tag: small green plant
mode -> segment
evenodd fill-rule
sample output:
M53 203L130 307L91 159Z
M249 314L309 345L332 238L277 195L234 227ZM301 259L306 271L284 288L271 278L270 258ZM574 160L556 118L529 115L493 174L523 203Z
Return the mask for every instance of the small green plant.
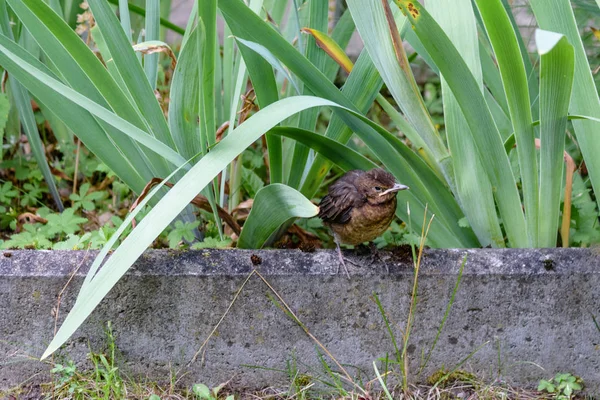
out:
M196 384L192 386L192 390L197 399L202 400L219 400L219 393L223 388L227 384L222 384L216 387L211 390L206 385L202 384ZM234 400L234 395L230 395L226 397L226 400Z
M23 186L24 191L19 204L23 207L30 206L35 206L42 198L44 193L48 192L46 188L39 186L39 182L33 181L30 183L25 183Z
M51 371L54 375L53 398L63 399L85 399L89 398L96 399L121 399L126 397L123 380L116 365L116 351L115 338L112 330L112 326L109 321L105 331L107 348L105 352L101 352L97 353L92 351L88 354L88 359L93 363L93 368L91 372L79 372L73 361L69 361L65 364L56 364Z
M75 210L82 208L87 211L93 211L96 207L95 202L103 200L108 196L106 191L100 191L90 192L91 185L86 182L80 187L79 194L75 193L71 194L69 198L72 202L72 208Z
M168 235L169 247L171 248L175 248L179 247L180 242L185 241L192 242L195 238L194 230L200 225L200 221L196 221L187 223L177 220L173 229Z
M583 389L583 383L581 379L569 373L557 373L554 377L548 380L541 379L537 390L553 394L556 400L570 400L576 392Z

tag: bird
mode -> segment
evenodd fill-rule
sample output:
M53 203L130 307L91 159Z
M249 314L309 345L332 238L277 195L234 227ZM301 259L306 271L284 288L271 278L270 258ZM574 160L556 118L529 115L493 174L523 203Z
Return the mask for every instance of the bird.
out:
M410 189L408 186L398 183L392 174L380 168L376 168L368 171L358 170L351 170L346 173L328 188L328 194L324 196L319 204L318 216L332 230L340 263L344 268L348 277L350 277L341 252L340 244L356 245L373 240L382 234L390 225L394 217L397 203L396 195L398 191Z

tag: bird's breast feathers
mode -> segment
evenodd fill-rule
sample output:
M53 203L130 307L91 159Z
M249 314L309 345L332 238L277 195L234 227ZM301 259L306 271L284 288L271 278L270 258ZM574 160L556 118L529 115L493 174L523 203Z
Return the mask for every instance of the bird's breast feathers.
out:
M331 223L331 228L340 241L347 244L354 245L373 240L382 234L389 226L394 217L396 206L396 201L390 201L390 202L378 205L372 205L367 203L361 207L352 209L349 221L343 224Z

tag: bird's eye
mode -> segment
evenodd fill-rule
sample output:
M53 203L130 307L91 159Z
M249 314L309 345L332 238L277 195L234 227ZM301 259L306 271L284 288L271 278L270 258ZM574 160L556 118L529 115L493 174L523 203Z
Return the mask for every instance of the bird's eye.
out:
M381 191L382 190L381 187L377 186L374 188L376 191Z

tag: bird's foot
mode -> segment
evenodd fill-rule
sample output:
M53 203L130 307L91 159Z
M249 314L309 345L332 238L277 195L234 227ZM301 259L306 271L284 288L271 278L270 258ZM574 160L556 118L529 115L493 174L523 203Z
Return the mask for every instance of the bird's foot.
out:
M356 263L349 259L345 258L342 254L340 247L338 243L337 248L338 258L339 262L338 267L336 273L339 273L339 265L341 264L343 267L348 278L350 278L350 275L346 265L346 261L356 266L360 267L360 265Z

